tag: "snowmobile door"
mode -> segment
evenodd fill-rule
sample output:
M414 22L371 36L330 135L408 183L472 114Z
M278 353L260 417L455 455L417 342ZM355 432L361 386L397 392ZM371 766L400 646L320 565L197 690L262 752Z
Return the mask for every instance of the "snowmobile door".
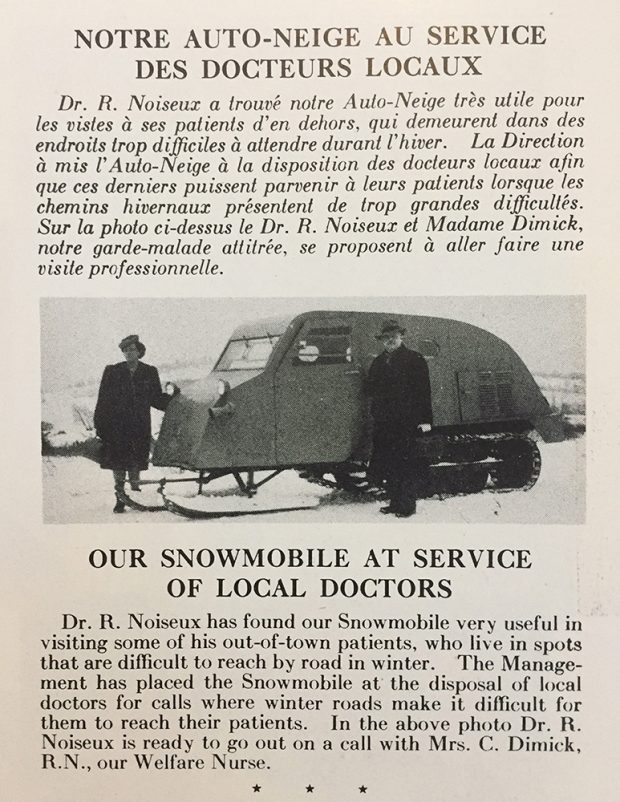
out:
M278 368L275 379L276 423L276 449L278 464L297 465L346 461L354 451L362 431L364 403L361 366L354 358L351 325L346 320L313 318L306 320Z

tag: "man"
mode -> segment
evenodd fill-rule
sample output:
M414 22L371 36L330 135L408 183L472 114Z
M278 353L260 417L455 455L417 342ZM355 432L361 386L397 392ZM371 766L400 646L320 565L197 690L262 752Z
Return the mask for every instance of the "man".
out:
M127 473L133 490L139 491L140 471L148 468L151 440L151 406L164 411L172 397L163 393L157 369L140 361L147 350L137 335L129 335L120 342L119 347L126 361L106 366L101 382L94 417L94 422L97 435L102 441L100 467L113 471L116 498L115 513L124 513L124 505L118 494L123 492ZM178 388L174 387L174 392L178 393Z
M368 374L367 385L371 400L371 411L374 426L373 439L373 451L369 471L371 478L378 483L385 481L390 504L380 509L383 514L394 514L398 517L409 517L415 513L419 485L427 468L419 447L418 436L431 430L432 414L429 372L425 359L418 353L405 347L402 340L406 330L395 320L386 320L376 338L382 342L384 351L373 360Z

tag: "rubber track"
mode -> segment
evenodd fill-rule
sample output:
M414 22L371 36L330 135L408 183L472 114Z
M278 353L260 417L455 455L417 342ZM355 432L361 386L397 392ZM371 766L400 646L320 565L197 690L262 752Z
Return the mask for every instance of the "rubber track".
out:
M536 443L528 435L502 434L489 435L456 435L445 438L446 443L461 446L470 443L478 445L482 440L491 443L501 443L518 442L526 446L532 462L532 468L530 477L526 483L518 487L493 487L492 482L478 492L483 493L502 493L518 491L524 492L530 490L536 483L540 475L542 462L540 452ZM363 497L385 498L385 494L382 488L370 485L352 488L349 482L344 483L336 479L331 480L319 475L312 476L303 471L299 474L308 481L328 488L340 490ZM337 472L344 472L348 470L347 480L351 479L365 469L364 465L353 463L340 465ZM471 492L451 492L441 491L426 497L442 499L475 494ZM436 464L431 464L431 471L434 466L438 472L443 469ZM492 472L492 463L488 463ZM474 462L470 464L486 464Z

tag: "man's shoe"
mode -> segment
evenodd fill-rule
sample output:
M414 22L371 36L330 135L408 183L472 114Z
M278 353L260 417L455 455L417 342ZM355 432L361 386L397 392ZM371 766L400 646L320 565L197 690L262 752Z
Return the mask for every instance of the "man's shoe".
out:
M407 518L412 517L416 513L415 509L409 512L404 512L400 511L395 513L396 518Z
M115 513L124 513L125 509L125 504L121 501L117 499L117 501L113 509L114 514Z
M391 505L387 505L380 508L380 512L383 514L392 514L396 512L395 508Z

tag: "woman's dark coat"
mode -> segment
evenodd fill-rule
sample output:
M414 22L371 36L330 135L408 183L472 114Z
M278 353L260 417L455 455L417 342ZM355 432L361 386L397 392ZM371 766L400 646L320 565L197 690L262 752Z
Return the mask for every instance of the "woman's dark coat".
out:
M97 435L102 441L101 468L115 470L144 470L148 468L151 441L151 406L164 411L171 398L162 392L158 371L155 367L139 362L133 376L126 361L105 367L101 382L94 417L94 422Z

